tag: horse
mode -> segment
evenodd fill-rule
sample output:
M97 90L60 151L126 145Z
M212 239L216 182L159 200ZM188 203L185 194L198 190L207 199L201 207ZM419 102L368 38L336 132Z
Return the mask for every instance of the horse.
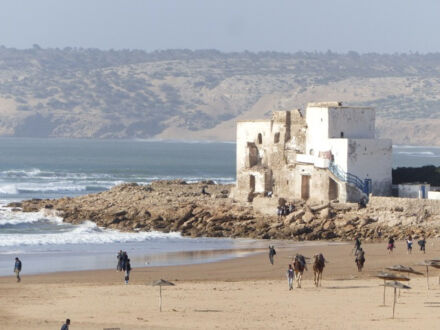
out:
M314 256L314 262L313 266L314 276L314 282L316 287L321 286L322 276L323 271L325 266L325 259L322 253L320 253L315 255Z
M365 261L364 251L361 249L356 251L356 255L355 262L357 266L358 270L358 272L362 272L362 271Z
M301 281L304 270L307 270L306 264L305 257L297 253L294 259L293 264L295 275L295 279L297 283L297 288L301 288Z

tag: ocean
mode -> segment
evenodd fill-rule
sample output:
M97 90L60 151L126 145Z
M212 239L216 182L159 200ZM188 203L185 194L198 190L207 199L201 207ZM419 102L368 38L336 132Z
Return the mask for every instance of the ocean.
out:
M265 242L241 239L185 238L178 233L124 233L97 227L94 223L87 221L80 225L64 224L60 218L40 212L30 213L14 212L5 206L8 202L34 198L57 198L65 196L75 196L103 191L123 182L136 182L140 184L147 184L154 180L179 178L192 182L209 179L219 183L235 183L235 143L172 142L139 140L93 140L2 138L0 142L0 275L11 274L14 256L22 258L25 274L61 271L111 268L116 266L116 253L121 249L127 251L131 258L133 267L168 265L208 262L249 254L258 249L267 248ZM393 166L407 166L440 165L440 147L393 146Z

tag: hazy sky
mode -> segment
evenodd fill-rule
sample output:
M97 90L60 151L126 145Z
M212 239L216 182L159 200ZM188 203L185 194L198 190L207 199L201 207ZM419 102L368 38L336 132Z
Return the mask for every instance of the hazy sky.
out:
M10 47L28 48L35 44L45 47L89 47L105 49L120 49L125 48L150 50L176 48L203 49L212 48L224 51L251 51L270 50L292 52L300 50L309 51L328 51L344 52L351 50L362 52L382 52L386 53L416 51L423 53L440 51L440 0L300 0L96 0L0 0L0 44Z

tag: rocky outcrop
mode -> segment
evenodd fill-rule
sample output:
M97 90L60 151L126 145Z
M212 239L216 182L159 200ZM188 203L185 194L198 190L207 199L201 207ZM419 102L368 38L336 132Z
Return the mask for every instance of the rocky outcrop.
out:
M350 240L357 236L370 240L385 238L391 235L400 239L412 234L416 239L424 233L427 237L440 236L440 216L431 211L414 213L416 200L412 200L410 207L406 208L404 203L395 208L396 201L392 201L387 208L387 199L381 199L362 209L356 204L346 204L334 203L318 205L309 205L301 201L294 201L295 211L285 217L277 218L275 208L272 216L262 213L250 203L239 203L228 197L232 185L217 185L209 181L189 184L180 180L156 181L147 186L135 184L122 184L108 191L72 198L68 197L54 200L46 200L36 199L10 204L14 209L29 212L44 209L48 212L57 212L66 222L79 223L88 220L95 222L98 226L125 231L157 231L166 232L177 231L186 236L267 238L276 239L318 240Z

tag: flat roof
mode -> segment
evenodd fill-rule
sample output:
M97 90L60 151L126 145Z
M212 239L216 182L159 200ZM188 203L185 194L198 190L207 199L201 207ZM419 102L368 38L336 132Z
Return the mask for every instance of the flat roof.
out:
M250 122L248 123L255 122L269 122L273 119L256 119L252 120L238 120L235 122L239 123L243 123Z

